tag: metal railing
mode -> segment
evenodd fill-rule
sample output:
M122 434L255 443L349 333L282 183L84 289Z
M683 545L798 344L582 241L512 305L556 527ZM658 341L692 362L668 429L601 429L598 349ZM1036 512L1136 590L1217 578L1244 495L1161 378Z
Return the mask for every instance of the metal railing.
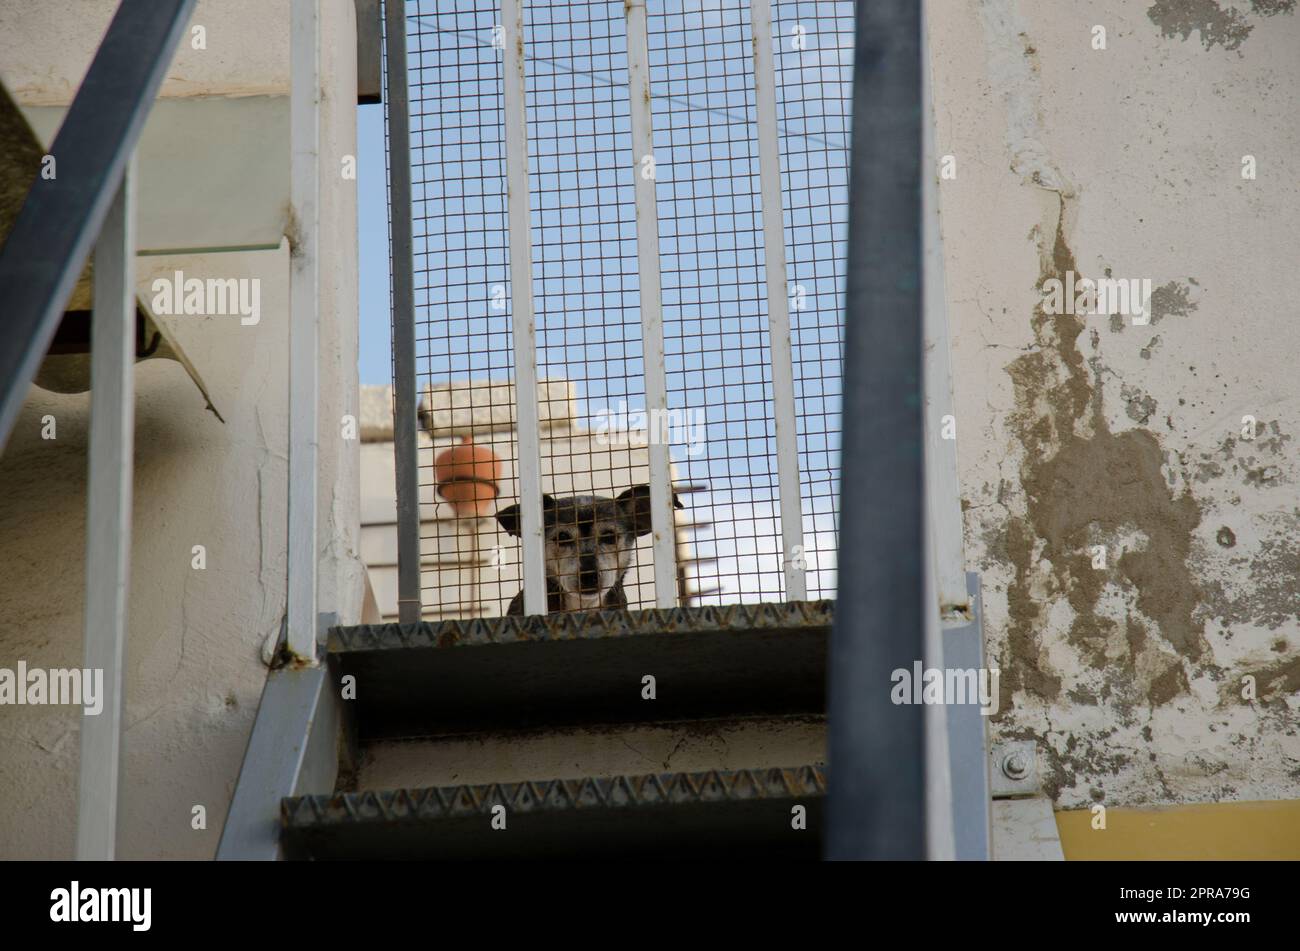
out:
M104 704L99 716L82 716L76 855L80 859L112 859L115 846L122 711L123 658L129 578L136 316L135 287L135 184L131 169L133 152L195 0L122 0L50 150L58 168L54 178L36 177L0 255L0 300L6 301L5 345L0 347L0 446L6 443L93 245L95 256L87 533L86 540L85 667L104 671Z
M480 550L518 555L525 613L546 613L540 497L562 483L581 493L602 483L648 482L653 531L640 556L654 566L647 593L630 584L630 607L825 597L834 592L834 474L838 467L837 407L844 240L847 150L842 54L853 7L843 2L826 18L780 0L736 0L703 41L671 15L640 2L524 6L522 0L473 0L453 5L386 2L387 101L394 313L394 397L400 620L502 613L513 591L501 583L472 602L440 589L461 584L461 565L491 579L498 564L476 565ZM523 520L518 539L500 537L490 520L439 534L433 455L462 434L492 444L516 490ZM504 371L514 386L508 439L484 422L420 433L415 404L435 388L486 386ZM601 399L625 403L647 420L645 443L631 463L611 451L608 462L572 444ZM655 420L712 415L693 444L681 431L660 438ZM819 246L839 248L838 261L786 251L803 229L815 229ZM730 242L708 274L687 260L687 247ZM578 410L561 434L552 383L558 374ZM694 159L744 141L726 166ZM813 81L800 74L805 57L829 57ZM693 508L696 531L723 536L691 544L683 540ZM689 204L692 194L716 203L707 215ZM589 225L590 239L567 228L578 218ZM688 503L676 517L671 489Z
M388 0L390 214L394 227L395 375L402 620L500 612L501 606L444 597L438 567L458 554L438 531L419 537L419 518L437 505L435 472L416 458L458 434L487 439L504 453L522 505L522 574L525 614L547 611L540 497L561 479L594 485L596 463L571 448L550 449L560 411L537 397L585 403L618 392L649 417L697 405L762 426L761 469L736 474L736 434L728 424L705 440L707 466L698 466L652 432L639 471L652 487L654 606L687 603L669 489L691 490L712 527L741 535L741 519L719 502L718 484L771 506L766 531L749 526L750 539L774 548L779 584L697 592L696 600L796 599L835 591L835 580L808 562L837 499L816 493L815 478L839 484L845 522L829 533L853 579L840 589L831 677L833 787L829 855L988 856L988 785L980 711L894 705L885 685L895 669L982 661L977 579L965 573L953 440L941 436L952 411L931 107L921 5L913 0L810 8L784 0L734 0L697 13L651 9L641 0L554 5L488 0L434 5ZM496 440L490 425L430 426L422 448L415 427L416 392L479 383L504 370L513 376L515 442ZM852 201L848 181L846 27L857 20L855 81ZM838 467L838 368L845 325L845 471ZM601 379L587 369L592 347L627 355ZM538 382L556 371L586 387L556 396ZM475 554L495 526L471 528ZM737 385L752 370L760 371L761 386ZM424 513L415 505L425 473Z
M82 719L76 846L78 859L112 859L115 851L122 723L123 661L126 637L131 539L135 345L137 312L135 281L135 182L132 156L196 0L122 0L50 149L58 168L54 177L36 176L0 255L0 299L6 302L5 345L0 347L0 446L7 440L93 246L94 256L85 619L85 668L104 671L103 712ZM316 0L292 0L292 204L295 220L291 273L289 509L287 647L298 668L320 685L316 583L317 326L317 273L319 125L319 13Z

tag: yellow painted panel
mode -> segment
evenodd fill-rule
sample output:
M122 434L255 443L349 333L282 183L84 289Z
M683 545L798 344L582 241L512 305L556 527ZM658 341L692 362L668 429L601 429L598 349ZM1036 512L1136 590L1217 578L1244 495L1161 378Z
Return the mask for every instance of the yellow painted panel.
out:
M1062 811L1055 813L1065 860L1155 860L1178 859L1233 860L1300 860L1300 800L1192 804L1152 808L1113 808L1106 811L1106 830L1093 830L1091 810Z

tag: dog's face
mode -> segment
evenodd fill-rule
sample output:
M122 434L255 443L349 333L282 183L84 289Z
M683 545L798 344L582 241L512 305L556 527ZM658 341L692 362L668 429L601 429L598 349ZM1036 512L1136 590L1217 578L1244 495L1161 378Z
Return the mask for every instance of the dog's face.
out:
M566 602L589 608L600 605L608 592L618 584L630 566L637 538L651 532L649 485L638 485L613 499L595 496L576 496L561 498L543 495L543 526L546 573L564 592ZM496 518L510 535L521 535L520 506L516 504L500 511Z

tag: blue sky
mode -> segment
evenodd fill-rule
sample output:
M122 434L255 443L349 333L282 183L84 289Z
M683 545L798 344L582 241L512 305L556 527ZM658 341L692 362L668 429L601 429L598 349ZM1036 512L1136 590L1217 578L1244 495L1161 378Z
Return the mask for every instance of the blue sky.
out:
M389 318L389 266L383 107L378 104L358 107L357 184L358 198L359 274L359 374L361 384L391 384L391 338Z

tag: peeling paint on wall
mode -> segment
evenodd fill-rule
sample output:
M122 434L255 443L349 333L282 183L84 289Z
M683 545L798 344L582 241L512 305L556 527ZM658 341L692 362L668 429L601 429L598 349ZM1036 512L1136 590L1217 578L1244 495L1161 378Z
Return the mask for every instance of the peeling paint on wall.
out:
M1231 6L1224 6L1214 0L1158 0L1147 11L1148 19L1160 28L1162 37L1171 38L1176 36L1185 41L1195 32L1199 32L1202 44L1207 51L1217 44L1227 51L1237 50L1256 28L1249 17ZM1294 12L1297 0L1251 0L1250 6L1253 13L1265 17Z
M1298 476L1286 413L1300 403L1294 378L1259 384L1257 326L1265 326L1252 282L1282 261L1269 243L1229 246L1226 276L1223 243L1169 228L1174 202L1140 184L1172 177L1143 165L1197 147L1207 133L1197 122L1162 119L1177 104L1159 64L1131 56L1126 67L1150 85L1119 87L1161 120L1153 139L1121 147L1141 171L1122 183L1096 175L1096 150L1072 148L1092 139L1088 121L1114 115L1114 87L1097 93L1099 73L1112 69L1111 53L1079 53L1080 20L1056 9L1029 25L1041 8L1011 0L969 0L969 16L984 28L978 98L938 85L961 119L950 128L971 137L976 122L988 124L1006 161L990 161L979 187L997 189L997 202L983 203L954 186L945 192L945 224L966 225L966 245L948 238L950 283L1029 270L1015 256L1024 232L998 222L997 253L984 254L969 242L989 240L989 214L1036 218L1026 250L1035 257L1033 298L1026 289L954 292L978 306L958 333L973 337L974 373L957 363L958 401L978 417L968 429L995 445L959 451L968 549L984 574L989 655L1001 668L1001 709L993 724L995 739L1034 741L1048 793L1063 807L1300 795L1300 511L1281 489ZM1237 49L1262 17L1289 12L1295 4L1216 4L1163 0L1147 11L1166 37L1201 33L1206 45ZM1040 291L1047 280L1109 276L1150 276L1149 318L1045 313ZM1216 156L1188 158L1180 174L1221 175ZM1289 178L1268 192L1273 201L1300 204ZM1296 137L1257 122L1252 142ZM1281 67L1276 43L1260 69L1270 76ZM1095 16L1124 16L1119 2L1105 2ZM996 182L996 169L1009 167L1017 186ZM1245 94L1219 78L1216 95ZM962 268L962 255L975 255L978 266Z
M1226 50L1237 50L1254 28L1248 18L1231 7L1224 9L1214 0L1158 0L1147 12L1148 18L1161 29L1161 36L1168 38L1179 36L1183 41L1199 30L1201 41L1207 50L1218 44Z
M1195 661L1204 650L1191 615L1200 595L1188 566L1193 531L1202 515L1189 491L1175 497L1162 474L1163 451L1155 435L1144 429L1112 434L1102 411L1102 388L1093 384L1101 366L1087 367L1076 343L1084 328L1083 317L1047 314L1039 303L1031 319L1037 349L1005 367L1015 383L1017 409L1010 423L1023 451L1020 485L1024 488L1027 516L1008 525L1008 551L1016 570L1016 583L1008 593L1013 621L1010 657L1003 660L1003 682L1008 692L1023 687L1051 702L1059 691L1059 678L1044 670L1031 633L1051 595L1063 594L1073 612L1068 641L1096 668L1107 666L1109 645L1119 625L1097 611L1105 586L1126 583L1136 590L1136 608L1176 652ZM1057 226L1050 242L1041 241L1042 282L1078 268L1065 237L1066 200L1061 198ZM1104 568L1094 567L1094 545L1109 548L1121 534L1135 530L1144 538L1143 547L1123 551ZM1147 693L1156 704L1170 695L1166 668L1150 681Z

